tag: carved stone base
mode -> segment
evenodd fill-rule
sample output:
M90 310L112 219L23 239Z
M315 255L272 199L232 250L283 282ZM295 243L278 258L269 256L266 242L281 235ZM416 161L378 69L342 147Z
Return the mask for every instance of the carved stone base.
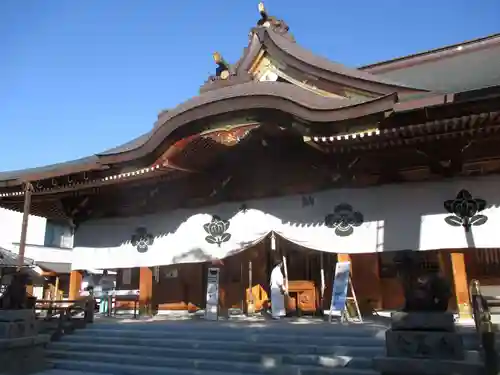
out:
M447 360L442 360L415 358L376 357L373 361L374 368L383 375L403 375L407 374L412 375L471 375L484 375L484 368L480 362L471 362Z
M30 337L34 336L38 333L36 318L33 310L0 310L0 339L8 339L24 337Z
M49 335L38 335L33 337L26 337L11 339L0 339L0 362L2 365L1 374L20 375L30 374L42 371L50 367L45 357L45 346L49 341Z
M454 316L452 313L430 312L395 312L391 314L391 330L407 330L438 331L455 332L455 327Z
M398 312L391 315L391 328L386 333L386 347L387 357L379 357L374 359L374 368L384 375L402 375L406 374L423 375L436 375L465 374L469 375L482 374L484 368L480 362L464 361L465 353L462 338L455 330L454 318L452 314L436 312Z
M449 360L464 360L464 349L461 335L449 332L427 331L398 331L388 330L386 333L386 349L388 357L423 358Z
M45 346L49 341L49 335L38 335L38 328L36 318L33 310L27 309L25 310L0 310L0 362L2 365L0 372L4 374L21 375L33 373L44 370L48 367L44 354L45 350Z

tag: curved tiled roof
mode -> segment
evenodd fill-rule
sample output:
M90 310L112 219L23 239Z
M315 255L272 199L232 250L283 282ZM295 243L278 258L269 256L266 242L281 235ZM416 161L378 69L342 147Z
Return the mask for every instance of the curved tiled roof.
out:
M175 109L162 113L152 130L123 145L105 151L90 157L44 167L4 173L0 174L0 180L10 180L21 179L27 176L41 176L49 178L71 173L80 168L82 170L99 169L109 163L126 162L142 157L153 151L169 136L179 128L192 122L204 118L247 109L276 109L290 113L307 121L320 123L340 121L386 111L392 109L397 100L397 94L386 95L379 98L368 100L361 100L328 98L313 94L296 86L285 83L275 82L250 82L207 92L201 95L194 97L179 105Z
M17 267L19 264L19 258L18 254L15 253L2 247L0 247L0 268L13 267ZM32 259L28 258L24 258L24 266L32 266L34 265L34 261Z
M80 172L89 171L98 168L98 157L94 155L87 157L44 166L19 170L8 171L0 172L0 181L6 181L23 179L24 176L30 176L30 179L36 180L38 175L41 178L49 178L72 173L77 168Z
M155 149L165 138L173 133L182 126L203 118L249 109L275 109L292 114L304 120L317 123L340 121L386 111L392 109L397 100L397 94L392 94L369 100L359 100L330 98L312 94L302 88L285 83L275 82L249 82L204 93L181 104L174 109L160 116L152 132L143 136L133 147L129 144L124 148L118 148L104 154L100 154L102 164L113 163L136 159Z
M344 82L353 84L353 80L357 80L354 84L360 84L367 83L379 86L377 90L384 90L378 93L392 92L401 90L420 91L427 91L400 83L360 70L337 63L315 54L311 51L304 48L298 44L268 28L260 28L258 31L259 38L271 55L275 52L283 53L295 59L299 62L306 64L321 71L335 75L341 78L346 78L351 81Z
M274 31L272 27L259 26L252 29L249 43L240 59L231 69L232 73L241 77L247 74L259 53L263 49L272 57L287 65L292 66L300 71L333 83L369 92L374 94L383 95L394 92L405 93L428 92L425 90L401 83L358 69L349 67L317 55L298 44L286 34ZM207 90L210 86L215 84L216 88L227 86L228 82L224 80L210 81L202 86L201 91ZM235 84L242 83L235 80Z
M169 137L174 141L191 134L194 129L184 128L192 122L206 117L250 109L270 109L283 111L313 123L340 121L386 111L392 109L399 96L422 91L422 90L404 86L356 69L352 69L318 56L296 44L288 35L282 36L271 27L259 26L253 29L249 44L243 56L233 70L236 75L248 74L248 70L258 53L264 48L271 54L276 54L287 64L305 72L310 72L319 78L331 81L374 93L378 98L370 100L337 99L323 97L293 85L277 82L267 83L235 79L233 85L225 83L226 87L210 90L179 105L174 109L161 114L153 129L129 142L85 158L48 166L18 171L0 173L0 182L10 181L14 184L27 180L35 180L62 176L72 173L94 170L101 170L110 164L129 162L151 154Z
M16 171L0 173L0 180L17 180L29 175L30 179L46 178L72 173L77 169L82 171L100 168L112 160L106 160L117 155L123 155L130 154L139 149L143 149L139 156L124 157L122 161L128 161L152 151L168 136L181 126L202 118L245 109L256 109L260 108L279 109L293 114L308 121L315 122L333 122L387 110L392 108L397 99L397 95L391 95L371 100L363 101L348 99L334 99L312 94L298 87L284 83L274 82L251 82L208 92L193 98L181 104L172 110L161 115L155 127L150 131L125 144L85 158L42 167Z

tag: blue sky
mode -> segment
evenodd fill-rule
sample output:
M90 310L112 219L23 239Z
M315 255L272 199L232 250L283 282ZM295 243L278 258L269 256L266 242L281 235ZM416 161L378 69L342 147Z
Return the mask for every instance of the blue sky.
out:
M196 94L199 87L215 69L211 54L217 50L231 63L238 59L247 43L249 30L258 18L257 1L191 0L181 1L154 0L0 0L0 171L37 166L89 155L125 142L147 131L153 124L160 110L170 108ZM500 31L500 0L434 0L406 1L402 0L354 1L314 0L302 1L267 0L265 4L270 13L286 20L299 43L316 53L350 66L359 66L488 35Z

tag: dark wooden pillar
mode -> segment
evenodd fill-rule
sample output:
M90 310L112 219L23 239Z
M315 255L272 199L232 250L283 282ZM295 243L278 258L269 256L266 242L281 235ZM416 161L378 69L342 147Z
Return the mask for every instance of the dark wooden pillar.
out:
M18 264L19 267L23 267L24 265L25 252L27 235L29 216L30 214L31 204L32 186L30 182L26 182L24 186L24 202L22 222L21 231L20 243L19 247Z
M352 276L351 276L361 313L368 315L372 315L374 309L380 309L382 306L382 296L381 283L379 271L379 258L377 253L364 253L360 254L351 254L351 264Z

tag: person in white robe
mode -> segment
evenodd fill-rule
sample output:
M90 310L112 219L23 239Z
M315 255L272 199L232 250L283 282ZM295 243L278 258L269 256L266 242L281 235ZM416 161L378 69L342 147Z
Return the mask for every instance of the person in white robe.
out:
M100 290L101 288L101 295L99 307L99 312L103 314L109 314L111 306L110 294L115 286L115 276L109 274L107 270L103 270L103 274L99 282Z
M80 291L80 295L82 296L86 296L93 295L95 284L93 275L90 272L84 271L84 276L83 274L82 281Z
M271 301L271 311L273 319L279 319L286 315L284 299L285 290L284 277L282 272L282 268L283 264L279 262L274 268L271 273L270 281Z

